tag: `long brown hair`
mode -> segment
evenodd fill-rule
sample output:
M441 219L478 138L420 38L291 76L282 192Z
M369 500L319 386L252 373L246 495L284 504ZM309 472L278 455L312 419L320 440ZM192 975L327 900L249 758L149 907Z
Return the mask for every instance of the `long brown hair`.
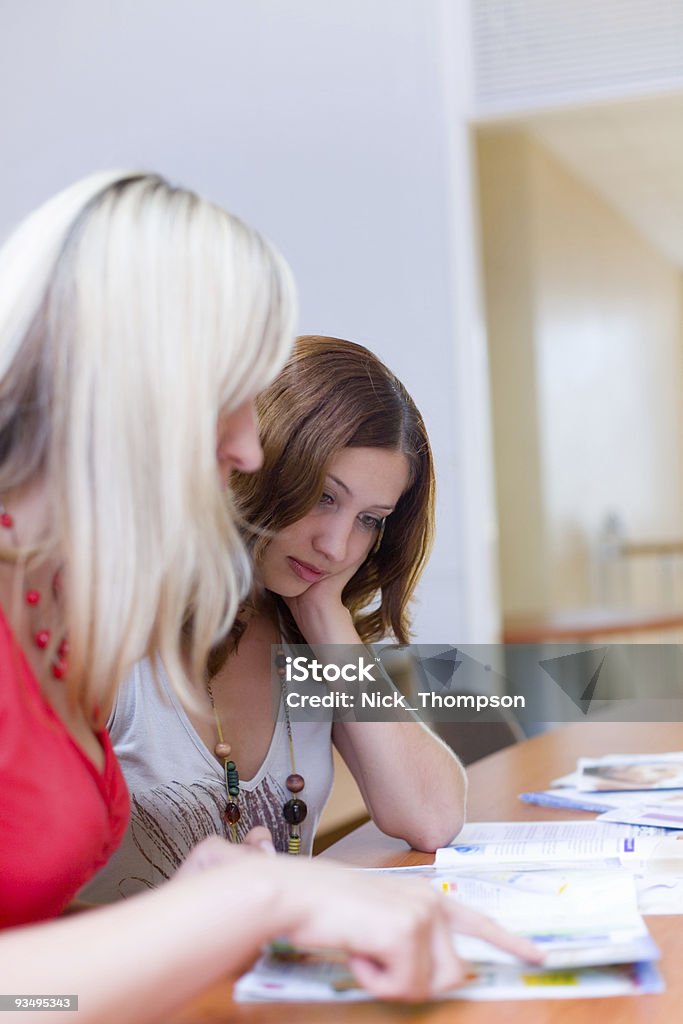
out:
M372 352L360 345L332 337L304 336L296 340L293 354L275 381L260 395L257 404L265 463L257 474L235 474L231 480L239 512L256 531L250 543L256 566L272 535L304 517L319 500L330 460L339 450L349 447L381 448L405 454L410 467L409 484L387 521L382 539L343 590L342 601L351 612L360 637L366 642L378 641L391 633L401 643L408 643L410 627L408 605L430 553L434 528L434 474L430 445L422 417L404 386ZM305 642L281 598L275 598L290 642ZM380 603L369 611L364 611L378 596Z

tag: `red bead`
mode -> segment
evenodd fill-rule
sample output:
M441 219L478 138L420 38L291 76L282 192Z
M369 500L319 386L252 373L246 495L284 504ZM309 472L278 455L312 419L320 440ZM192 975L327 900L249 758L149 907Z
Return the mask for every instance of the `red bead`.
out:
M304 789L305 781L301 775L295 773L289 775L286 780L286 787L289 792L294 793L299 793Z
M5 512L0 515L0 523L4 528L11 529L14 524L13 518L10 513Z
M63 638L58 646L57 653L60 659L64 659L67 657L69 648L68 642L66 638Z
M36 644L40 649L44 649L48 646L50 638L50 634L49 630L45 629L41 629L34 635L34 639Z
M56 679L62 679L65 677L67 670L67 665L65 661L61 660L56 660L58 661L53 662L51 669L53 677Z
M26 592L25 597L27 604L34 606L38 604L41 599L41 595L39 591L34 589L31 589Z

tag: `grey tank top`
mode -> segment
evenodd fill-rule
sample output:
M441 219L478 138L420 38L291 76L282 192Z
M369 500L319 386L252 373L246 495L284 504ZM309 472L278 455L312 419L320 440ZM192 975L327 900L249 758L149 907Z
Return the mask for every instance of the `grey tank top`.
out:
M223 814L227 803L223 767L203 743L171 687L162 666L157 670L158 683L149 661L138 662L120 690L109 725L111 738L131 795L131 820L123 841L108 863L80 893L80 898L101 904L156 887L172 875L197 843L211 835L226 836ZM264 825L270 829L277 851L287 851L288 828L281 811L289 796L284 783L292 768L284 715L279 715L264 762L252 780L240 780L238 838L242 838L253 826ZM307 785L300 795L308 806L308 815L301 827L301 852L310 855L314 833L332 785L331 721L291 721L297 773L303 774Z

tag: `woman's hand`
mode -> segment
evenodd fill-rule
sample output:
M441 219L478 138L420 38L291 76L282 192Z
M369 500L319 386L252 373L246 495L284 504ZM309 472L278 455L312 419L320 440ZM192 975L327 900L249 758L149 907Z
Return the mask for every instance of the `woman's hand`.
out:
M342 593L347 584L365 561L365 557L338 574L332 574L313 584L299 596L284 599L307 643L311 645L361 643L349 611L342 602Z
M276 851L274 846L271 832L266 826L254 826L246 835L242 841L243 845L247 845L270 855L275 855Z
M216 835L204 839L194 847L173 878L180 878L202 872L209 869L231 863L235 855L236 847L220 837ZM249 831L240 845L272 855L276 853L270 831L264 826L256 826Z
M287 933L293 944L304 947L342 949L349 954L349 965L360 984L377 997L408 1000L423 1000L442 994L462 983L466 970L454 951L453 932L460 932L476 936L534 964L542 963L543 953L529 941L506 932L492 920L461 904L452 897L437 892L425 882L392 879L343 870L335 866L316 863L312 867L304 896L308 913L302 921Z
M460 932L479 937L531 963L541 964L543 955L530 941L510 934L491 920L421 881L392 879L353 871L330 862L301 861L283 856L265 858L256 846L236 846L215 836L198 845L176 877L204 871L216 872L216 879L225 871L230 873L231 885L247 891L252 875L255 880L269 874L275 891L273 933L279 930L294 944L303 948L317 948L346 952L351 969L359 984L377 997L415 1001L436 997L464 982L464 967L454 950L453 932Z

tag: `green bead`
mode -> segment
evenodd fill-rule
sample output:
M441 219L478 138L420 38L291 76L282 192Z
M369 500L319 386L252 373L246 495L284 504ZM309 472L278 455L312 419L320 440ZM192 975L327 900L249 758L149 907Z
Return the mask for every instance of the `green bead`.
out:
M234 762L229 762L226 766L226 786L230 795L237 795L239 791L239 775L235 766L234 766ZM233 765L232 769L230 765Z

